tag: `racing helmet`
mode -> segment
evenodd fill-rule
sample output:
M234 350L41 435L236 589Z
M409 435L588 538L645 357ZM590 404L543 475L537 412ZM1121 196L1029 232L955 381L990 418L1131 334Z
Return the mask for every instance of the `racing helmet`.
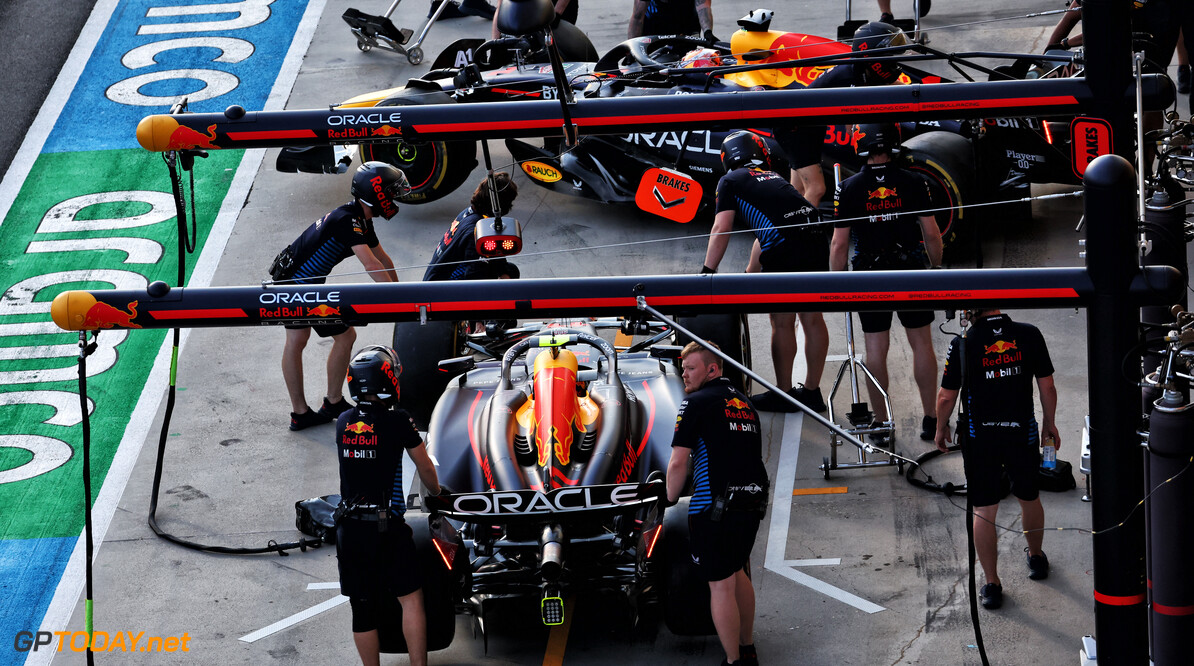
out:
M852 51L865 57L867 51L891 47L905 46L910 44L906 34L896 26L884 22L874 21L860 26L855 32L852 41ZM890 63L871 62L873 63L860 63L856 66L862 67L864 82L869 85L893 82L898 74L897 68ZM896 55L893 53L884 55Z
M874 153L883 153L898 154L901 143L901 138L899 125L892 123L873 123L871 124L857 124L852 126L852 136L856 144L856 152L859 157L867 157Z
M352 195L373 210L374 214L390 220L398 211L397 200L410 192L409 183L403 171L387 163L378 161L369 161L362 164L354 174L350 190Z
M727 173L735 169L743 167L762 168L770 168L769 151L765 141L756 133L743 130L731 133L723 141L720 155L723 167Z
M402 366L397 354L392 348L380 345L370 345L359 350L350 361L347 373L347 382L350 396L357 402L380 402L388 406L396 405L400 397L400 386L399 377L402 371Z

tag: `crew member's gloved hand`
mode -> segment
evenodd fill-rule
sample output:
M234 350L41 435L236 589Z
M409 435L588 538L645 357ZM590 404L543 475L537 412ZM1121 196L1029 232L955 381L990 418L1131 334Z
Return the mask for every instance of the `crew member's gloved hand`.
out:
M438 496L442 496L455 494L455 491L445 484L441 483L440 486L439 491L437 494Z
M712 30L704 30L703 37L706 45L711 46L715 45L719 41L714 34Z

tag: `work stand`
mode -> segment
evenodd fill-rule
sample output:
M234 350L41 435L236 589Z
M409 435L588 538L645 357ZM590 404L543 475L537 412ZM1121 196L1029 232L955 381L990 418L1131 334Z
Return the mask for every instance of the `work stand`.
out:
M920 10L921 0L913 0L913 14L915 18L909 19L895 19L891 23L909 35L910 40L923 44L928 44L928 37L920 31ZM845 0L846 14L844 23L837 28L837 40L849 43L853 37L856 30L870 21L865 19L852 19L851 0ZM869 6L872 11L876 9L872 2Z
M391 51L405 56L412 65L419 65L425 57L421 46L429 31L449 4L458 12L462 11L455 0L441 0L436 6L423 25L414 41L408 43L414 31L407 28L398 29L390 19L402 0L394 0L384 14L380 16L369 15L352 8L346 9L342 17L356 38L358 50L368 52L375 48Z
M828 420L838 424L834 411L834 399L847 373L852 399L850 411L845 416L848 425L840 424L845 431L864 442L868 436L885 438L888 448L893 450L895 437L891 403L887 392L856 353L851 312L845 312L847 352L846 356L827 359L841 362L827 400ZM838 433L831 431L830 440L830 455L823 458L821 468L827 481L832 470L887 466L897 466L898 472L902 474L904 461L901 457L892 455L875 445L859 448L857 462L838 462L837 450L846 441ZM883 399L888 417L886 421L875 423L873 412L861 397L859 386L859 374L864 375L877 387ZM887 459L881 460L868 460L868 452L877 451Z

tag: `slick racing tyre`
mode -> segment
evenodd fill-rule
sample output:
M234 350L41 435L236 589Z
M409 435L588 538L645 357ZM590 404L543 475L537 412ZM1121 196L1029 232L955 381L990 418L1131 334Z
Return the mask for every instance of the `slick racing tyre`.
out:
M712 314L677 318L677 323L695 334L699 338L716 343L727 356L747 367L751 368L749 330L744 315L734 314ZM723 369L723 373L734 385L745 393L750 394L750 380L737 368L727 365ZM677 334L677 344L685 345L693 340L682 334Z
M962 207L974 203L975 189L974 185L975 171L974 150L970 139L950 132L934 131L912 137L903 143L903 154L908 158L911 170L918 173L928 182L938 225L941 230L946 256L952 258L963 256L972 250L976 214Z
M427 651L445 650L453 641L456 627L455 600L459 595L459 576L447 569L432 539L427 514L410 512L404 517L411 528L422 579L422 587L426 624ZM386 616L379 624L378 634L381 653L404 653L408 651L401 628L402 612L400 605L395 599ZM456 556L452 569L467 567L463 546L456 549Z
M693 561L689 537L688 511L690 498L684 497L675 505L666 509L664 520L662 541L663 557L662 586L664 591L663 612L665 624L673 634L683 636L711 635L716 633L711 617L709 585L701 577Z
M399 141L395 143L375 144L362 144L359 149L362 162L377 160L391 164L404 171L411 188L410 192L399 200L405 203L416 204L433 202L453 192L465 182L477 165L475 141L435 141L412 143ZM445 93L406 89L393 96L382 101L376 106L395 106L451 103L451 98Z
M428 321L425 325L418 322L396 322L392 345L404 367L400 380L403 391L401 395L400 404L411 416L421 430L427 431L431 415L438 400L451 377L446 373L439 371L438 361L457 356L459 351L460 321Z

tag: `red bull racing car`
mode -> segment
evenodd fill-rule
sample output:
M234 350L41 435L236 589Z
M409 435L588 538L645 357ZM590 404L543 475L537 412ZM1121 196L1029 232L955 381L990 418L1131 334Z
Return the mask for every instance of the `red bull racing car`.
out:
M561 55L558 73L536 35L491 41L462 40L444 51L427 74L409 80L406 86L357 96L335 107L345 109L432 104L556 99L568 95L586 99L701 93L748 94L752 91L803 88L834 65L852 58L851 45L811 35L770 30L771 12L758 9L743 18L729 43L710 44L685 36L643 37L626 41L599 58L584 33L562 22L553 30ZM629 204L680 223L709 215L716 184L723 172L719 157L721 143L728 130L652 131L583 137L570 149L560 137L533 143L510 137L505 144L531 182L544 188L605 203ZM1070 162L1067 121L1042 121L1028 117L964 121L937 120L901 123L906 159L929 183L947 245L973 225L964 206L982 201L1022 198L1029 183L1078 183ZM387 161L405 170L412 186L407 203L430 202L447 195L464 183L477 165L477 141L398 142L361 144L360 159ZM330 146L285 149L278 157L278 170L317 172L347 168L347 153L335 154ZM826 168L840 162L848 172L858 164L852 132L846 125L828 126L823 152ZM910 45L923 58L945 57L967 64L984 77L1007 79L1012 68L988 69L951 54L939 53L920 45ZM946 82L903 62L897 83ZM782 151L772 150L775 171L787 170ZM466 53L472 53L472 63L457 68ZM754 128L769 137L769 128Z
M562 620L564 598L577 593L621 596L635 625L649 630L662 618L672 632L688 635L713 633L706 585L694 575L687 538L687 497L671 508L663 506L663 481L677 409L684 396L679 364L679 339L662 323L604 319L570 319L467 334L468 346L480 353L441 361L437 368L448 383L428 418L425 403L403 401L421 425L427 419L427 449L449 494L426 498L421 513L407 513L423 556L429 648L442 649L452 642L457 613L483 618L488 608L502 600L538 603L544 624L557 624ZM398 323L394 343L404 362L404 382L414 386L443 385L426 357L451 352L459 326L441 321L455 330L445 338L442 327ZM719 328L717 338L731 349L740 318L707 315L686 320L701 335ZM608 329L640 335L642 341L619 349L597 334ZM401 652L400 631L389 631L390 638Z

